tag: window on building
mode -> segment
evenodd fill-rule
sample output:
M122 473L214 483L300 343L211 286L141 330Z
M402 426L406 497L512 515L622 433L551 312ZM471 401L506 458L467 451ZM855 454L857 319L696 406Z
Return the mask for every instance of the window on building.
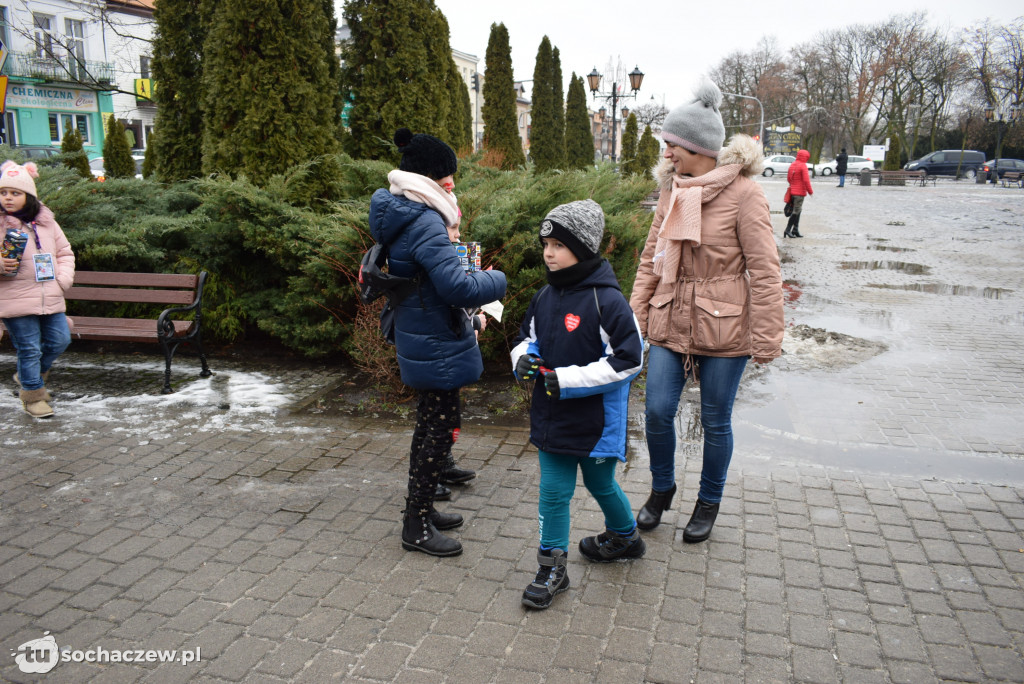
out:
M53 57L53 38L51 31L54 17L37 13L33 13L33 23L34 29L33 33L36 57L43 59L48 59Z
M5 6L0 6L0 39L2 39L5 45L10 46L11 44L9 37L8 16L8 8Z
M140 78L147 79L151 78L150 65L151 57L147 55L141 55L139 59L140 59Z
M60 113L51 112L48 116L51 141L55 143L62 141L65 130L69 125L77 129L82 137L84 144L91 144L91 138L89 128L89 116L87 115Z
M84 28L83 21L65 18L65 30L66 66L72 78L84 81L87 75L85 68L85 51Z

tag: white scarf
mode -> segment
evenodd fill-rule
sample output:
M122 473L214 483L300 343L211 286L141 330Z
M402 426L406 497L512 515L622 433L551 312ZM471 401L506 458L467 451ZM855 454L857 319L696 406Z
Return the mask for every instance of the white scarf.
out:
M425 204L440 213L445 223L446 228L453 227L458 223L460 215L455 194L446 191L435 181L425 176L395 169L389 172L390 192L395 195L399 195L413 201Z

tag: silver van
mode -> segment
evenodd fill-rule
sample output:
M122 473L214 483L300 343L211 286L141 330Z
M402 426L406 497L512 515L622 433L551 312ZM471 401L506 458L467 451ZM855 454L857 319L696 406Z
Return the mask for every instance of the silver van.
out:
M959 175L973 181L985 163L985 156L983 152L971 150L941 150L930 153L918 160L910 161L903 168L907 170L924 170L928 176L957 176L959 169Z

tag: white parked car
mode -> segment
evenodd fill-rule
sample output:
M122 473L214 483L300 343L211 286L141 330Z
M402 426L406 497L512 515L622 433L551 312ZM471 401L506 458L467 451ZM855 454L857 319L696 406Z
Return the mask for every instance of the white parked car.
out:
M795 160L795 156L787 155L774 155L764 159L764 168L762 175L768 177L778 174L784 176L787 174L789 167ZM808 163L807 166L811 176L815 175L813 164Z
M874 170L874 164L871 159L863 156L848 155L847 175L853 175L859 173L862 169ZM836 174L836 160L830 160L832 161L820 163L814 166L815 172L820 175L827 176Z
M89 165L94 177L98 179L105 179L105 173L103 157L97 157L89 161ZM144 160L144 155L140 154L133 154L132 157L135 162L136 172L135 178L142 179L142 167Z

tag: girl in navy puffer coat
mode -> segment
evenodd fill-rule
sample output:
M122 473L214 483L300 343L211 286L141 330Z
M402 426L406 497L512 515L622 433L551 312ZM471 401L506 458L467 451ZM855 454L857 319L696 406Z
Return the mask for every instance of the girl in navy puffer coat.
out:
M402 547L438 556L453 556L462 553L461 543L438 532L462 525L462 516L434 511L434 495L456 432L461 427L459 388L479 379L483 366L471 316L464 311L503 298L507 284L504 274L496 270L466 273L450 241L447 229L458 224L459 214L455 196L442 186L450 185L458 163L450 147L435 137L399 129L394 138L403 156L399 169L388 174L390 190L378 189L372 197L369 216L371 235L389 250L389 273L407 277L420 276L419 288L397 305L395 313L395 344L403 383L419 391L416 423L411 447L407 505L403 520Z

